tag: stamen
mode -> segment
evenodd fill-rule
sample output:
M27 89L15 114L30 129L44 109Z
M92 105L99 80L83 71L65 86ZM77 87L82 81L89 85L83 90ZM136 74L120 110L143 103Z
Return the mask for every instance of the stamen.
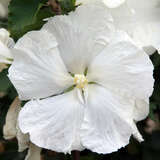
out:
M77 88L81 89L85 88L85 87L88 83L88 81L86 77L84 76L86 75L80 74L75 74L74 79L74 84L75 84Z

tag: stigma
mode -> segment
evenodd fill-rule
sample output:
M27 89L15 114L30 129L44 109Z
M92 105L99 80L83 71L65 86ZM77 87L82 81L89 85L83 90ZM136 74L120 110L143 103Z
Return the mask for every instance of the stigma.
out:
M75 74L74 77L74 84L75 84L77 88L82 89L83 89L88 85L88 81L85 75L81 74Z

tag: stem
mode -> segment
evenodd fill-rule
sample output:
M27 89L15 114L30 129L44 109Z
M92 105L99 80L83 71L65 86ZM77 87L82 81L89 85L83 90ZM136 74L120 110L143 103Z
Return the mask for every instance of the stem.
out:
M80 151L72 151L72 156L73 160L80 160Z

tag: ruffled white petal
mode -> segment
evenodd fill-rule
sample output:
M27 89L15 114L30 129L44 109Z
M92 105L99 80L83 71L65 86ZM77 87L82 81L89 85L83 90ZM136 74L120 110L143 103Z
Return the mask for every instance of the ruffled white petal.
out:
M49 22L42 28L54 34L59 44L58 48L59 46L60 53L69 71L78 74L83 73L91 59L100 52L109 41L110 39L110 35L114 28L111 23L112 19L112 18L106 9L105 5L102 3L97 2L92 4L87 5L83 5L77 8L75 12L73 12L66 16L57 16L53 18L50 19Z
M24 100L38 98L42 98L50 96L62 92L66 89L71 86L73 82L72 78L68 72L59 54L58 45L54 37L49 32L42 30L44 31L34 31L27 33L24 37L19 40L12 51L14 55L14 61L12 65L9 70L9 77L12 82L17 90L20 97L20 99Z
M12 49L13 47L14 49L15 44L14 40L11 38L10 37L7 44L8 48ZM12 57L13 59L13 56Z
M23 108L20 113L19 116L19 126L23 133L29 133L30 135L30 140L35 144L40 147L53 150L59 152L70 153L72 149L73 150L82 150L83 148L80 141L79 132L83 117L84 107L77 99L78 99L76 95L76 90L72 90L74 91L68 92L65 94L42 100L37 100L28 102Z
M9 36L9 32L5 29L1 28L0 31L0 63L5 63L10 64L12 63L11 59L13 59L13 56L11 52L10 48L13 48L14 44L13 38L12 40Z
M126 0L126 1L129 6L130 7L134 9L136 13L137 12L142 13L139 15L143 16L142 15L144 16L143 18L145 19L152 18L149 20L153 20L153 18L158 18L158 15L153 15L155 16L151 17L153 14L157 12L160 7L159 4L160 6L160 1L158 0L140 0L142 1L136 0ZM145 13L149 14L151 16L145 17L145 16ZM150 10L150 14L149 12ZM139 18L141 18L140 16Z
M133 33L131 33L131 35L134 41L137 42L138 45L143 47L146 52L150 55L154 53L156 49L159 51L160 51L160 34L159 30L160 26L160 20L159 22L145 23L144 23L140 25L135 25L135 27L133 31Z
M140 0L142 1L136 0L126 0L126 3L125 3L119 7L115 9L113 9L109 10L113 13L112 16L113 16L115 21L118 22L121 27L127 27L124 29L127 29L131 31L132 28L132 32L135 27L135 25L139 25L144 24L144 25L150 22L157 22L159 21L160 5L159 6L160 2L159 0ZM144 28L145 30L145 25ZM119 27L118 25L117 27Z
M159 18L160 12L160 1L158 0L126 0L126 3L115 9L112 9L111 11L116 27L125 31L129 34L140 47L144 47L148 54L152 54L156 51L152 49L154 48L159 50L160 44L159 46L160 40L160 36L159 32L160 22Z
M78 3L86 4L87 3L95 3L96 1L100 1L105 3L107 7L106 8L112 16L114 21L115 26L119 29L121 29L127 32L134 40L140 47L144 48L146 52L150 55L154 53L157 48L158 52L160 48L159 41L160 43L160 36L159 32L160 22L159 18L160 12L160 1L158 0L79 0Z
M6 45L8 44L8 42L10 34L6 29L2 28L0 28L0 41Z
M88 77L89 81L97 82L98 83L104 86L108 89L113 90L119 92L119 94L129 95L139 99L146 100L151 96L153 89L154 82L153 75L153 66L147 54L142 50L136 47L135 45L128 41L127 43L126 38L125 38L123 42L123 36L121 40L122 41L118 40L117 43L114 43L115 40L103 50L103 52L98 55L91 64L88 69ZM124 37L127 37L125 34ZM115 39L117 38L112 38Z
M88 88L88 99L86 103L86 107L84 119L84 123L82 124L81 133L82 144L88 149L89 149L94 152L106 154L109 153L116 151L122 147L126 146L129 142L130 137L132 134L137 135L141 137L134 123L133 122L132 116L134 109L134 101L131 99L126 99L126 97L122 97L111 92L100 86L96 85L89 85Z
M149 98L148 100L146 99L147 100L136 99L135 101L134 116L135 117L133 117L135 121L139 121L143 120L148 116L149 112Z

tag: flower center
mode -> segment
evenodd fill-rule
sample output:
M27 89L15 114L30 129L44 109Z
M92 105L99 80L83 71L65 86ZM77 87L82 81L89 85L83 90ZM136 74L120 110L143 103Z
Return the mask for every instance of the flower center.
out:
M88 81L86 77L84 76L86 75L80 74L75 74L74 77L74 82L77 88L81 89L85 89L84 88L88 83Z

